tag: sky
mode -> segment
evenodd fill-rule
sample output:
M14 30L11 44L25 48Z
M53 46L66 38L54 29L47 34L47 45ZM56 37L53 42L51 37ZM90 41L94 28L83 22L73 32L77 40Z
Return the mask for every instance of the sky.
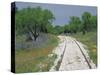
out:
M34 7L32 8L39 6L43 8L44 9L48 9L52 12L55 17L55 20L53 21L53 25L63 25L68 24L68 23L70 19L69 17L72 16L76 16L81 17L81 15L85 12L89 12L93 15L97 15L97 8L93 6L84 6L72 5L68 5L54 4L48 4L44 3L46 4L40 3L35 3L21 2L16 2L16 5L18 9L21 9L29 7Z

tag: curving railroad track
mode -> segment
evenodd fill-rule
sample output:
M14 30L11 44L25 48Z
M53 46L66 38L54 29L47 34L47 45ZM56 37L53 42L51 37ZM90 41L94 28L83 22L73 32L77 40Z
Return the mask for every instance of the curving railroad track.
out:
M59 60L54 61L56 62L52 68L51 67L50 71L54 71L59 70L59 71L72 70L76 70L87 69L91 69L96 68L95 64L93 63L89 56L87 51L84 47L84 45L76 40L76 39L69 36L59 36L60 40L64 40L61 42L60 41L60 45L55 49L54 53L55 53L60 57ZM60 56L59 54L60 51Z

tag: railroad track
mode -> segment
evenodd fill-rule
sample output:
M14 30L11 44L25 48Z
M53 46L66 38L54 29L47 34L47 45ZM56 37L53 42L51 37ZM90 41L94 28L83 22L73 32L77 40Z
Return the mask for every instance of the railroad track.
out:
M92 69L91 65L86 56L82 50L80 46L77 42L78 41L74 40L77 45L79 48L81 52L84 57L84 58L87 63L89 67L89 69Z
M66 43L67 45L66 40L64 37L65 43L64 50L62 56L61 54L61 59L59 60L57 65L56 69L58 72L61 65L62 60L64 56L64 54L66 50Z
M52 67L50 71L63 71L67 70L65 71L70 70L74 70L89 69L96 68L95 64L90 59L87 52L84 48L83 45L73 38L68 36L69 37L65 36L60 36L63 41L61 43L63 44L60 45L60 49L58 45L56 52L59 54L58 51L59 53L61 49L61 52L59 56L60 59L57 61L56 60L57 63Z
M65 48L64 48L64 51L61 57L61 59L59 63L59 69L56 70L63 70L63 69L61 69L62 66L62 68L65 67L65 71L67 67L71 67L73 71L73 69L82 69L83 68L83 69L92 69L91 62L89 60L90 60L83 51L82 49L78 42L75 40L70 38L71 40L69 40L67 41L67 39L65 39L66 43L65 43ZM67 61L70 61L70 59L71 57L69 57L70 58L66 57L66 56L68 53L67 52L68 52L68 49L69 49L69 51L70 51L71 46L70 46L70 48L66 49L66 46L68 46L68 44L71 45L71 43L74 43L74 45L76 44L76 46L78 46L77 49L76 49L73 47L73 44L72 44L72 47L73 47L73 51L74 51L74 49L75 49L75 51L78 50L79 53L80 53L81 56L78 57L85 60L84 61L80 61L80 64L82 62L82 63L85 63L85 64L82 64L80 66L78 64L75 64L75 68L73 66L74 66L74 64L73 64L74 62L71 62L71 64L68 64L66 63ZM79 67L76 68L76 65L78 65ZM73 61L75 56L73 56ZM68 65L63 65L63 63ZM86 63L87 63L87 66L86 66ZM71 70L71 69L68 69L68 70ZM69 52L70 54L71 52ZM69 59L67 60L67 58ZM77 61L75 61L76 63ZM85 68L84 66L86 66ZM72 54L74 54L72 53ZM71 65L69 66L69 65ZM71 49L72 50L72 49ZM67 51L67 52L66 51ZM65 55L65 56L64 56ZM77 55L76 55L77 56ZM83 58L82 57L83 57ZM72 59L71 59L72 60ZM66 60L66 61L65 61ZM64 63L65 62L65 63ZM73 65L72 64L73 64ZM73 68L72 67L73 67ZM81 68L80 68L81 67Z

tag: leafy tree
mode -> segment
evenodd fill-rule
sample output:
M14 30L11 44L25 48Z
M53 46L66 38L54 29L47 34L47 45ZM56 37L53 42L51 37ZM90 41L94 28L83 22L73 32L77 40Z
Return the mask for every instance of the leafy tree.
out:
M75 33L79 31L80 31L81 27L81 25L80 27L81 23L80 18L75 16L71 16L70 19L69 25L70 25L71 32Z
M28 35L30 37L32 38L30 39L34 39L36 42L36 39L39 35L40 32L44 32L47 33L48 32L47 28L48 30L47 26L48 27L47 25L51 25L52 21L54 20L54 16L53 16L52 12L46 9L42 9L41 7L32 8L28 7L29 8L25 8L21 10L19 10L16 14L16 30L18 34L20 34L24 33Z
M91 23L90 19L92 15L90 15L92 14L88 12L84 12L82 15L82 19L83 31L82 29L83 33L84 34L89 31L91 27Z
M97 16L91 16L90 21L91 26L90 29L92 30L96 30L97 28Z
M47 25L46 29L47 27L47 32L53 34L55 34L55 31L53 25Z
M71 33L70 25L64 25L64 33Z
M54 30L55 34L60 34L64 32L64 28L65 27L61 26L58 25L54 27L55 32Z

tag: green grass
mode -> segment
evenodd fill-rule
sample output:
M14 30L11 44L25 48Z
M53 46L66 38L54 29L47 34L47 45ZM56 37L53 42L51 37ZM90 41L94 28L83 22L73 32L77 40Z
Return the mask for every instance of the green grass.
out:
M28 49L20 50L16 50L15 57L16 57L15 60L16 66L15 64L15 69L16 73L34 72L44 71L48 71L53 64L55 59L57 58L55 57L57 57L54 53L52 57L48 57L48 54L51 54L53 49L58 45L58 38L56 36L49 34L48 33L49 37L48 42L46 42L45 46L44 46L41 48L33 48L29 50L30 49L26 50Z
M96 46L97 42L97 38L96 31L93 32L89 32L84 35L81 34L83 33L78 33L73 35L73 37L74 37L79 41L86 45L89 51L88 50L90 57L97 66L97 44Z

